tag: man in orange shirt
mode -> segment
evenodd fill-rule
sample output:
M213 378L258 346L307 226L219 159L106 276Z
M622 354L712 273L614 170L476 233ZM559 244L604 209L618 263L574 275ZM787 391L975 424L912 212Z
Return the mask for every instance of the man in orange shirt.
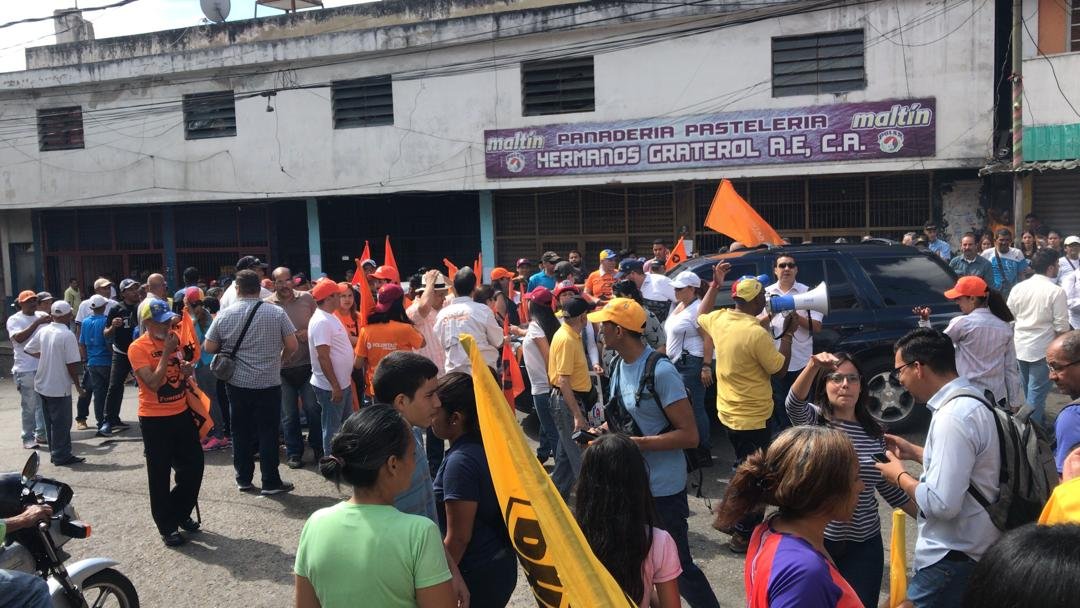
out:
M151 513L166 546L175 547L187 541L178 531L178 527L190 533L199 532L200 525L190 517L197 501L203 476L204 462L197 427L187 407L187 382L193 371L192 363L183 359L181 339L171 328L178 317L165 301L153 298L148 303L149 318L145 320L145 331L128 347L128 357L138 383L138 412L147 466ZM170 475L175 470L176 487L170 490Z
M598 300L605 301L612 297L612 288L615 278L617 255L612 249L605 249L599 254L600 264L599 269L593 272L586 278L584 290L587 295Z

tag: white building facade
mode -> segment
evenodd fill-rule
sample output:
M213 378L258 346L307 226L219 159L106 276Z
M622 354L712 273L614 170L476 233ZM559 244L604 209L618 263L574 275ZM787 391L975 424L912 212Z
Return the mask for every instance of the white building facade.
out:
M101 274L118 278L166 268L171 281L189 264L209 278L227 274L238 255L253 253L300 269L342 276L368 239L378 259L384 234L390 234L404 271L450 258L461 266L482 251L487 268L552 249L584 251L588 265L602 248L645 250L653 239L693 238L699 250L714 250L725 241L702 227L717 181L728 178L758 211L791 241L899 235L930 220L944 224L952 238L980 223L981 169L992 156L995 72L993 3L970 0L905 1L894 3L801 2L657 3L455 0L447 3L385 2L27 50L28 71L0 74L0 253L4 258L5 293L17 293L29 276L55 291L75 277L84 284Z

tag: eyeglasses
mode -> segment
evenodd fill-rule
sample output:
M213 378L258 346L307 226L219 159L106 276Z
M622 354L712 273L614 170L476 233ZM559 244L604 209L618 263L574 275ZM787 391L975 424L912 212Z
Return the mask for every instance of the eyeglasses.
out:
M1061 365L1046 364L1050 373L1061 373L1066 369L1076 364L1080 363L1080 359Z
M833 384L842 384L846 381L850 384L856 384L861 382L861 377L857 374L829 373L831 374L826 375L826 379Z
M899 376L901 371L905 368L909 366L920 362L916 361L912 361L901 366L894 368L890 373L889 377L891 382L895 384L899 382Z
M795 263L779 263L775 266L778 268L785 269L793 269L798 267Z

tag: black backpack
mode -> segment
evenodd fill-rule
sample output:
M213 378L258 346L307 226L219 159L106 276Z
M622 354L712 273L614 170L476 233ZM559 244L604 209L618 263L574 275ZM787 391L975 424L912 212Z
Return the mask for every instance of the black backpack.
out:
M963 396L976 399L990 411L994 419L999 445L1001 465L998 482L999 498L992 503L973 485L969 485L968 492L988 513L995 526L1003 532L1038 520L1044 506L1058 482L1058 476L1050 440L1043 429L1029 418L1034 411L1029 407L1024 407L1018 414L994 406L981 396L970 392L963 392L952 398Z

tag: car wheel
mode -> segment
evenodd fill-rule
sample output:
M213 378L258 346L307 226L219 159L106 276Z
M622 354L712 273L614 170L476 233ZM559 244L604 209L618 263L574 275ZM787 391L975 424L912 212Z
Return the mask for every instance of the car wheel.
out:
M872 360L867 367L868 371L867 394L867 407L870 413L889 433L901 433L920 429L925 423L927 410L925 406L917 403L914 397L897 381L891 380L892 363L890 359L882 357Z

